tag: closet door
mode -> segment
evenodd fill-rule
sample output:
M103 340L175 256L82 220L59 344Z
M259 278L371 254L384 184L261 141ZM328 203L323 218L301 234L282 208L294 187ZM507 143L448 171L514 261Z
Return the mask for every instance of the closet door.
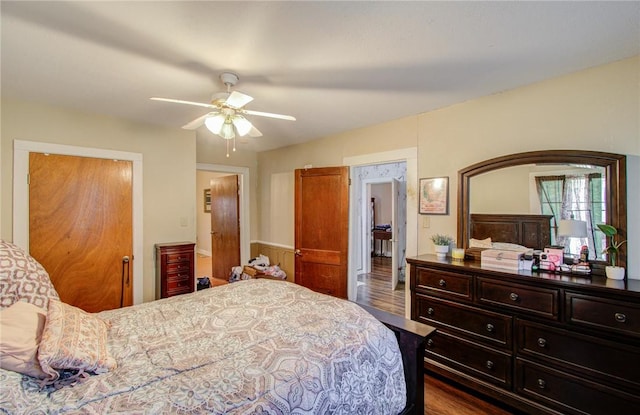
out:
M348 247L348 215L349 207L348 196L349 176L348 167L328 167L324 168L298 169L295 172L295 282L316 291L347 299Z
M91 312L117 308L132 304L132 260L132 162L126 161L50 154L30 153L29 166L29 251L47 270L62 301Z

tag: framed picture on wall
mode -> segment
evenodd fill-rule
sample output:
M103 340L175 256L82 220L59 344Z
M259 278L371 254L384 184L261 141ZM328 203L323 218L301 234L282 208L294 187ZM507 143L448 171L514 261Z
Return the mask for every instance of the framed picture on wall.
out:
M206 213L210 213L211 211L211 189L204 189L204 212Z
M449 208L449 194L448 177L436 177L434 178L426 178L420 179L419 186L419 214L443 215L447 215Z

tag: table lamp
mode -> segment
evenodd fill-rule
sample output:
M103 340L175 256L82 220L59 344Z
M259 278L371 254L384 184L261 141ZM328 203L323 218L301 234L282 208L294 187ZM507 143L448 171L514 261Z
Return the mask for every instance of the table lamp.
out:
M587 238L587 225L586 221L571 219L561 220L559 222L557 235L570 238ZM573 257L574 256L569 247L569 255Z

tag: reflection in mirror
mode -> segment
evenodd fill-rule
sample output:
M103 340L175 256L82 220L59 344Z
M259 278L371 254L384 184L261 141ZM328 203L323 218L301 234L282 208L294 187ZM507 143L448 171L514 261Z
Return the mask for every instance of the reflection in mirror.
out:
M538 165L534 164L525 165L508 167L491 171L472 177L470 181L469 198L470 213L539 214L552 215L551 228L551 244L564 247L565 252L576 257L580 254L583 246L587 246L590 260L606 260L602 252L606 242L605 237L597 228L597 224L606 222L606 170L600 166L557 164Z
M541 214L554 216L551 226L555 243L563 245L569 238L567 251L576 252L578 246L588 244L592 271L604 275L604 266L608 264L606 256L598 246L603 246L605 239L597 228L597 223L607 223L617 228L620 240L627 238L626 195L626 156L618 154L592 151L572 150L546 150L512 154L483 161L461 169L458 173L458 229L457 238L459 247L468 248L471 235L471 213L511 214L520 215ZM621 247L618 257L618 265L626 267L626 244ZM589 228L580 222L587 222L587 216L591 224ZM585 192L577 192L578 188L585 188Z

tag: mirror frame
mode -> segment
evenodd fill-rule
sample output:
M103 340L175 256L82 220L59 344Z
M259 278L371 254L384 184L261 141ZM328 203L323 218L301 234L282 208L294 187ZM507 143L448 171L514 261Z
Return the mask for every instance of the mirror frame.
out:
M627 209L626 186L626 156L612 153L576 150L548 150L525 152L502 156L477 163L458 171L458 203L457 234L458 247L467 249L470 236L470 179L477 175L502 168L530 164L584 164L600 166L605 169L607 179L606 183L608 191L606 223L617 227L620 240L627 240ZM608 265L607 261L591 261L594 274L604 274L604 266ZM617 262L619 266L627 267L626 243L620 249Z

